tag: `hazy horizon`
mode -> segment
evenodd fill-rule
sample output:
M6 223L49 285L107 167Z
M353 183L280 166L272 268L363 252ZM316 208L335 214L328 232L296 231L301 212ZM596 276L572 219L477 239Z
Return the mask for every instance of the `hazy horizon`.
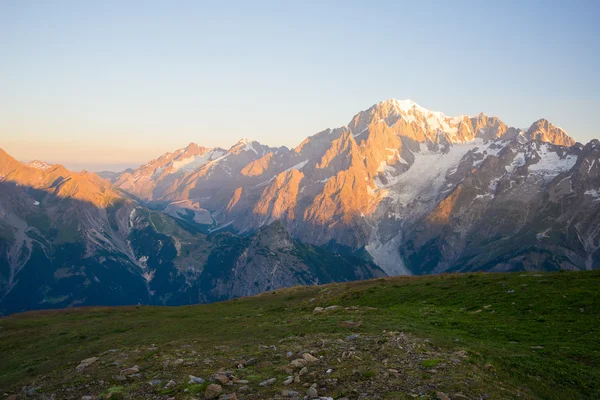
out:
M354 114L388 98L412 99L423 107L452 116L485 114L498 117L510 126L524 128L544 117L582 143L599 136L594 115L600 104L600 81L596 76L600 58L600 29L595 21L600 12L600 2L563 3L529 2L480 3L467 1L443 5L438 2L381 2L374 6L331 1L317 3L237 2L222 4L181 1L175 6L160 2L45 2L25 1L0 3L0 45L4 50L0 88L0 146L22 162L36 159L61 164L75 170L120 170L138 165L193 142L208 147L229 147L244 137L272 146L294 147L311 134L347 124Z

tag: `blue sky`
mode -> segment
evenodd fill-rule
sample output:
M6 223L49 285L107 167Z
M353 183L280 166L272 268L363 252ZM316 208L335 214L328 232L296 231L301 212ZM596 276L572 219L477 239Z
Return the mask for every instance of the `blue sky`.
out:
M600 49L600 2L504 1L382 1L374 2L322 1L230 2L172 1L42 1L0 1L0 146L21 160L41 159L94 170L135 165L193 141L206 146L228 147L244 136L271 145L295 146L306 137L324 129L347 124L355 113L387 98L410 98L426 108L452 115L483 113L498 116L511 126L526 127L543 116L570 133L576 140L585 142L600 135L596 115L600 107Z

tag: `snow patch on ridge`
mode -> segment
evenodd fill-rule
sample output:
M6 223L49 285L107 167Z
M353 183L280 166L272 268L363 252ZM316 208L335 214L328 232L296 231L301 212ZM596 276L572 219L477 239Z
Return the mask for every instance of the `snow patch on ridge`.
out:
M588 195L594 198L594 201L600 201L600 189L591 189L584 192L585 195Z
M541 158L539 162L531 165L528 168L530 172L548 172L556 176L558 172L565 171L571 169L575 164L577 160L577 156L571 155L561 159L557 152L552 151L547 144L540 146L539 154Z
M283 171L284 172L288 172L295 169L296 170L300 170L307 164L309 160L305 160L305 161L299 163Z
M397 205L405 206L416 200L428 200L436 197L442 190L447 172L452 168L458 165L463 156L469 151L483 144L483 140L479 139L466 143L456 144L450 147L447 153L434 152L429 150L425 144L420 144L420 151L415 154L414 164L405 172L397 176L393 176L387 171L385 177L388 184L383 184L380 179L376 179L376 183L379 189L383 191L385 197L392 198Z

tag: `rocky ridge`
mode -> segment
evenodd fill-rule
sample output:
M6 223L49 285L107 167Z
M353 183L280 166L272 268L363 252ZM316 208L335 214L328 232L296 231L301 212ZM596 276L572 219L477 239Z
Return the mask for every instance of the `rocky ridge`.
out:
M298 240L338 251L367 251L374 261L389 274L417 274L455 270L490 270L588 268L600 256L589 246L554 239L551 245L561 256L533 260L520 244L530 243L542 233L534 220L547 220L552 205L569 200L585 219L595 214L600 203L592 202L589 210L583 212L573 199L588 198L599 189L597 180L588 178L578 193L564 192L550 196L548 192L562 175L574 168L583 153L584 146L576 143L566 132L542 118L525 130L509 127L498 118L484 115L451 117L424 108L409 100L390 99L355 115L347 126L326 130L309 137L294 149L273 149L254 143L242 152L202 165L187 173L164 191L147 200L179 218L190 218L212 230L225 227L241 234L250 233L277 220ZM496 246L495 258L472 257L486 247L477 233L482 229L487 232L484 237ZM515 229L486 224L485 212L511 216L503 220ZM589 244L598 240L597 232L581 240ZM464 244L470 237L476 238L474 246ZM458 231L459 235L449 241L449 235ZM431 251L437 255L423 259ZM554 215L560 222L566 218Z

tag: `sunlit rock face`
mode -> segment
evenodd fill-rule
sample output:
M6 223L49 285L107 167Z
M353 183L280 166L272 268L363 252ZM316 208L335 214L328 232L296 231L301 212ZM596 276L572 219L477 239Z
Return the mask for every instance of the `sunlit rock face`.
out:
M166 167L159 175L141 172L145 167L117 178L116 185L125 191L144 195L146 200L159 206L175 217L191 219L211 229L229 229L240 234L250 234L275 221L280 221L295 239L341 251L367 251L371 258L389 274L415 274L456 270L488 270L586 268L597 258L594 248L597 232L581 247L560 238L568 233L544 234L537 220L554 211L553 204L569 202L576 197L585 202L591 216L600 203L595 200L596 181L590 180L580 188L566 186L565 180L557 190L554 185L580 163L584 149L561 129L544 120L535 121L528 129L509 127L498 118L484 115L451 117L422 107L412 101L391 99L374 105L351 118L347 126L325 130L309 137L294 149L272 148L245 139L228 150L206 149L200 160L174 172ZM550 230L565 230L562 217L577 210L563 208L560 215L550 214L556 223ZM558 256L532 256L536 249ZM144 175L137 187L130 177ZM184 154L184 148L173 154Z
M350 254L341 256L322 248L300 243L292 238L280 222L264 224L257 231L242 237L230 232L211 232L200 228L212 222L211 214L194 207L194 202L188 200L167 204L163 211L153 210L94 174L70 172L61 166L49 165L38 161L23 165L0 149L0 315L34 309L100 305L151 304L176 305L223 300L289 286L340 282L384 276L384 272L370 261ZM257 203L257 213L280 215L288 212L290 202L285 196L277 196L275 203ZM297 170L290 170L275 181L274 191L296 186L302 174ZM244 154L238 147L230 154ZM183 216L187 219L174 218L168 214ZM232 210L240 204L231 203Z

